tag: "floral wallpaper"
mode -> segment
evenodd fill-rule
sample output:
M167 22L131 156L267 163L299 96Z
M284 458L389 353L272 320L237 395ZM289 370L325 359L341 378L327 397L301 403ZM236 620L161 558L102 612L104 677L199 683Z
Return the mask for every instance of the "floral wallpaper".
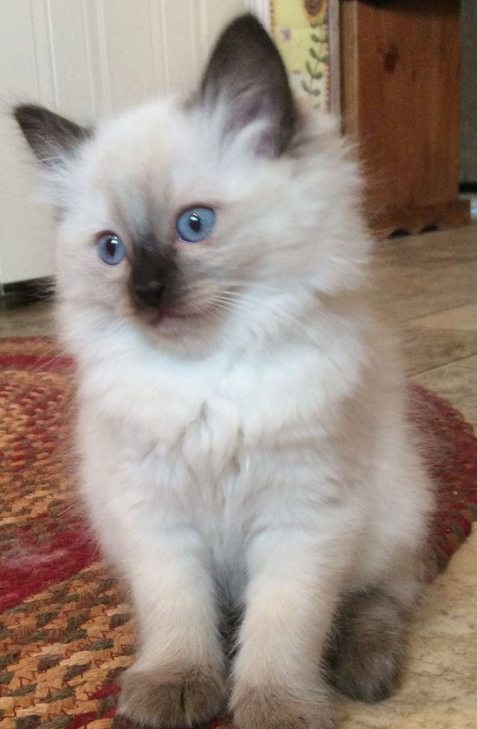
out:
M293 87L296 93L307 96L315 107L328 109L332 106L331 91L331 64L334 72L338 70L330 62L331 51L330 38L330 7L335 0L271 0L272 24L273 35L289 71Z

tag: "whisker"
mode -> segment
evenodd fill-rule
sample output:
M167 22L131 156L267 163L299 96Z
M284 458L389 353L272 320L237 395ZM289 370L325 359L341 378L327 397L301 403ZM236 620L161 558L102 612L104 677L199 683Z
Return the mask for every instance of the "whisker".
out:
M322 344L317 338L313 330L297 318L287 312L277 310L269 300L259 300L254 295L247 292L242 292L238 293L224 289L219 295L220 297L225 296L222 300L234 305L234 311L240 311L239 307L241 302L245 301L256 308L264 308L276 317L277 322L296 326L305 334L308 341L319 349L320 351L339 372L346 382L352 384L341 366L330 356L329 352L324 350Z

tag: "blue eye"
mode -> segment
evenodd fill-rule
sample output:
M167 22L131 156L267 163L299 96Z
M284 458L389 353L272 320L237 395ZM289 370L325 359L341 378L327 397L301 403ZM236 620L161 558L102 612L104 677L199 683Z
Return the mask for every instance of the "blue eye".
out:
M100 258L108 265L117 265L125 258L126 252L124 244L120 238L113 233L105 233L98 238L97 245Z
M215 226L216 216L215 212L211 208L196 206L184 212L177 218L176 227L177 232L181 239L187 242L198 242L202 241L208 237Z

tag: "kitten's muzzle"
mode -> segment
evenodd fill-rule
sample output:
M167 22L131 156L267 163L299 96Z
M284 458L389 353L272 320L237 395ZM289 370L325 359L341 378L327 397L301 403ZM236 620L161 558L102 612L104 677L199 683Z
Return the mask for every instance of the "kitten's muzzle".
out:
M131 299L137 308L141 310L159 310L176 308L180 294L180 279L178 267L173 249L163 244L152 235L145 235L136 239L134 247L129 285Z
M167 287L167 282L154 280L146 283L136 284L133 290L135 301L142 307L160 308L161 304L164 300Z
M162 279L152 279L146 282L137 283L131 287L131 292L133 301L136 311L144 319L146 323L154 327L161 325L161 330L165 329L174 334L177 324L188 319L188 315L182 312L179 300L175 290L170 281Z

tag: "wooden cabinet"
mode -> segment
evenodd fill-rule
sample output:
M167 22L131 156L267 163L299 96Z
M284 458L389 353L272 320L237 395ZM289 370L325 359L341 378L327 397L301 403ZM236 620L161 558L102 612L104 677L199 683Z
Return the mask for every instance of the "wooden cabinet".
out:
M460 28L460 0L382 0L378 3L358 0L343 0L341 5L342 107L345 132L358 140L364 165L370 184L367 204L373 228L384 237L399 228L416 233L426 228L467 224L470 218L469 202L458 199L459 165Z

